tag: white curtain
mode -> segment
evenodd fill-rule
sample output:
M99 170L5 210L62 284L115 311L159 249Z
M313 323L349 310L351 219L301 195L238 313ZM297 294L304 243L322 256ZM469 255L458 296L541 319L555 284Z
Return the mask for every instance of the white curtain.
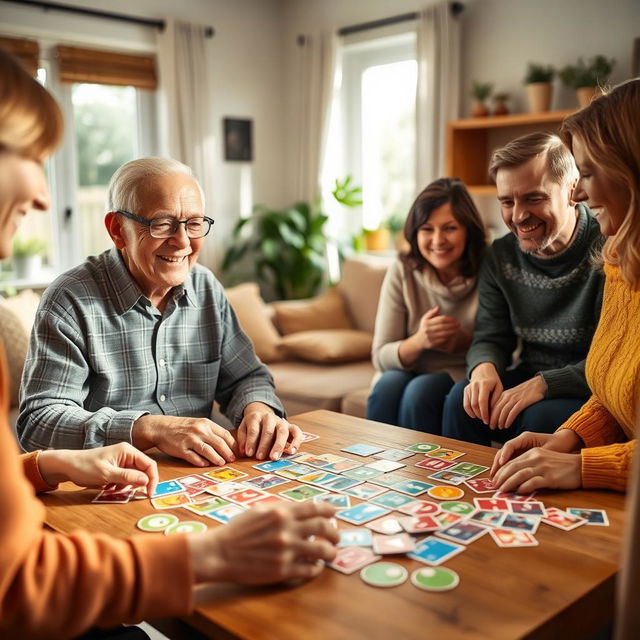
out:
M212 113L213 97L213 83L211 66L212 54L212 39L205 37L205 27L167 19L165 30L158 37L158 55L160 86L160 118L167 136L163 152L189 166L202 186L205 196L205 208L211 218L213 209L213 169L215 157L215 131ZM210 268L214 268L218 234L213 231L203 244L199 261Z
M456 119L459 114L460 70L460 26L457 18L451 14L450 2L442 2L422 10L418 19L417 39L418 79L416 107L416 187L418 192L431 181L445 174L446 125L449 120Z
M297 138L294 192L296 199L312 202L322 194L320 186L322 163L326 146L339 50L338 37L332 34L314 34L301 36L298 44L299 58L298 88L299 92L300 127Z

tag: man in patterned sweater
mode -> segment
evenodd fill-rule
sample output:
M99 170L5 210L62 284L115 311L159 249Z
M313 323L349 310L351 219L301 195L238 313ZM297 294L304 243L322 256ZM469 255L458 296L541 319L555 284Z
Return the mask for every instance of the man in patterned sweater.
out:
M601 305L604 273L592 264L592 255L600 249L602 240L598 224L587 207L570 199L578 176L572 155L558 137L549 133L534 133L517 139L493 153L488 171L496 184L503 219L511 233L495 241L487 252L479 280L479 305L472 344L467 355L467 379L455 385L446 400L443 419L443 435L484 445L513 438L523 431L552 432L583 404L590 395L584 372L585 359L597 324ZM512 356L517 346L521 348L517 359Z

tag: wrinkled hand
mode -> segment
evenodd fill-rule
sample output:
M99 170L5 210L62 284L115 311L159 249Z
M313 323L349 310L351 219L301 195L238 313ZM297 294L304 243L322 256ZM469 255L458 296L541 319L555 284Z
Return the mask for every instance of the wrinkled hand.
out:
M332 560L335 556L335 545L339 539L338 530L330 520L336 509L326 503L316 504L308 502L290 504L269 508L255 507L248 512L236 517L226 525L201 534L189 536L196 582L225 581L243 584L268 584L290 579L308 579L320 574L324 563Z
M499 376L493 364L486 362L478 365L473 369L469 383L464 390L463 406L466 413L473 418L478 418L488 425L493 409L503 392L503 386Z
M457 335L461 328L460 323L454 318L449 316L441 315L439 305L430 309L422 316L416 334L422 339L422 349L435 349L447 352L453 351L456 345Z
M156 462L128 443L123 443L94 449L76 450L48 450L40 452L38 459L39 470L46 483L53 485L65 481L70 481L82 487L101 487L112 483L120 487L128 485L138 488L144 488L149 496L154 491L158 481L158 474Z
M563 489L567 490L581 487L581 455L574 453L564 453L541 447L534 447L502 466L492 479L497 490L521 493L530 493L542 488Z
M293 454L297 451L302 442L303 435L299 427L276 415L271 408L264 404L257 402L247 404L244 410L244 416L237 433L238 448L240 455L254 456L261 461L267 457L273 460L279 459L283 451Z
M545 381L541 376L537 375L530 379L512 388L503 391L499 398L493 407L491 413L489 425L491 429L505 429L510 427L515 419L524 409L545 398L547 387Z
M135 420L132 431L132 443L138 448L144 450L155 446L169 455L186 460L192 464L201 467L214 465L219 466L235 460L238 453L237 444L229 431L206 418L194 418L159 415L145 415Z

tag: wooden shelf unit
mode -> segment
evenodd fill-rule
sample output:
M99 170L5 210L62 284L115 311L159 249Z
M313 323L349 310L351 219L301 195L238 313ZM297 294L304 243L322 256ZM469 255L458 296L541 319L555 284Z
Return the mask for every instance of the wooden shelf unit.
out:
M492 151L519 136L536 131L545 130L557 132L563 119L575 110L563 110L528 114L520 114L463 119L449 122L447 128L447 175L461 179L473 195L495 195L495 188L490 182L487 174L488 162Z

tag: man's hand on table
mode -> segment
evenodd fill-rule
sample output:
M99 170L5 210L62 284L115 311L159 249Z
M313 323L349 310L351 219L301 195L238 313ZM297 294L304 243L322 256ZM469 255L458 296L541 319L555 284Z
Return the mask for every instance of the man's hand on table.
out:
M301 429L296 425L289 423L286 419L278 417L269 406L259 402L254 402L247 405L244 410L244 416L237 432L238 447L240 454L250 457L254 455L257 459L262 460L268 457L272 460L276 460L280 458L283 452L294 454L301 445L303 437Z

